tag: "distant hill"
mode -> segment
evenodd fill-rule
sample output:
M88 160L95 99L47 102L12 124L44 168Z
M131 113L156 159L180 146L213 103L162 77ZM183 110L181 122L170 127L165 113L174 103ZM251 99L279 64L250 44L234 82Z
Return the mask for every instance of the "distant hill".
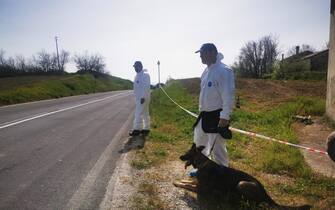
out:
M7 77L0 78L0 105L6 105L18 103L62 97L108 91L132 89L132 82L129 80L103 74L94 76L91 74L68 74L64 75L52 75L48 76L44 75L29 76Z

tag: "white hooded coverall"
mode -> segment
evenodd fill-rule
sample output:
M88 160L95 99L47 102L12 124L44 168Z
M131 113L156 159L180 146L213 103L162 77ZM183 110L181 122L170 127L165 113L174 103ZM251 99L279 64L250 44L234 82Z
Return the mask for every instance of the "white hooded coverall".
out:
M220 118L228 120L230 119L230 115L234 104L235 84L234 74L232 70L227 66L221 62L223 55L219 53L215 64L213 64L205 69L201 77L201 88L199 100L199 110L208 112L220 109L223 109L220 113ZM220 134L216 133L205 133L202 128L202 124L201 120L200 120L194 130L194 143L198 146L206 146L202 153L210 158L217 163L221 165L228 166L228 156L226 146L226 141ZM213 148L211 153L212 146Z
M147 70L143 70L137 73L135 77L133 85L135 97L135 115L133 125L133 129L136 130L149 130L150 128L149 104L150 102L150 78L149 73L143 72ZM145 100L143 104L141 104L141 98L144 98Z

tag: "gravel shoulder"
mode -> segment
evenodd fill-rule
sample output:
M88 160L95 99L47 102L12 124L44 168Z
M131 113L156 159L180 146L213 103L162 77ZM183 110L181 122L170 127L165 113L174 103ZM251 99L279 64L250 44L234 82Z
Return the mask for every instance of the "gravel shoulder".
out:
M131 205L130 200L133 194L136 193L136 188L133 184L132 171L131 165L130 167L131 154L125 153L121 157L117 166L114 170L114 173L109 182L105 196L99 208L101 210L120 209L130 209Z
M196 194L173 186L173 181L177 179L182 179L187 178L183 163L179 161L173 161L169 162L163 167L161 166L144 170L139 170L132 167L131 162L134 157L134 152L130 151L130 152L123 154L108 185L106 194L104 199L100 206L100 210L111 210L142 209L141 207L136 205L135 198L140 199L144 202L147 202L145 192L141 191L141 183L149 183L155 186L155 191L156 195L160 201L163 209L174 210L191 210L200 209L197 204L196 198Z
M293 128L297 134L299 141L302 145L316 149L326 151L326 140L329 134L333 131L326 123L322 121L322 118L318 117L314 117L314 123L310 125L305 125L301 123L297 123L293 124ZM312 169L314 171L325 176L335 178L335 163L328 156L304 150L302 152L307 163Z

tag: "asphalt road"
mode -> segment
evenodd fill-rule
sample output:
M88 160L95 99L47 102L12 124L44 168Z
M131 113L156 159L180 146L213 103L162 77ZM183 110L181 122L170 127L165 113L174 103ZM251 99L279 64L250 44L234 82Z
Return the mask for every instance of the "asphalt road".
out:
M118 152L122 147L132 120L132 113L134 108L133 95L132 91L116 91L112 92L70 97L31 103L0 107L0 209L39 209L43 210L52 209L98 209L106 191L106 187L120 156Z

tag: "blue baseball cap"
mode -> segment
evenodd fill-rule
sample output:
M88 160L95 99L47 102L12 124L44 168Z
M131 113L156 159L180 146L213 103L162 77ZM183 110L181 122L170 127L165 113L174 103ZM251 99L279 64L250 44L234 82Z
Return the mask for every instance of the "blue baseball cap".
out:
M202 45L200 49L195 52L196 53L207 51L210 52L214 51L214 52L218 53L216 46L212 43L206 43Z
M132 66L134 67L138 65L143 66L141 62L142 61L135 61L134 65Z

